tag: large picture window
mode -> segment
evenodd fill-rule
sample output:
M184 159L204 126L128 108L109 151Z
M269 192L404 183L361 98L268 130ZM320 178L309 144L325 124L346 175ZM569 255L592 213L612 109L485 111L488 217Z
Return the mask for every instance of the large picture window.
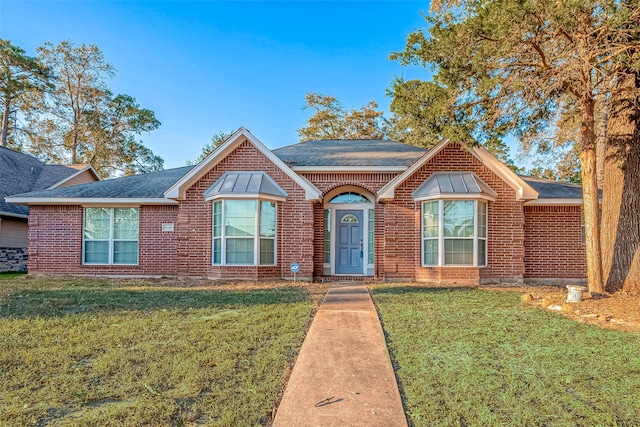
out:
M83 259L84 264L138 264L138 246L139 208L84 208Z
M277 222L276 203L271 201L247 200L218 200L213 203L213 255L212 264L217 265L276 265L276 226Z
M486 266L487 253L486 249L487 229L487 206L486 202L474 200L436 200L422 203L422 265L427 266L446 266L450 265L469 266Z

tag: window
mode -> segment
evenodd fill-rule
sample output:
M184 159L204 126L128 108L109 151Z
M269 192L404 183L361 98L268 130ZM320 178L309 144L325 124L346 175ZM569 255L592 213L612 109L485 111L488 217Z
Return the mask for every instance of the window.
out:
M84 208L83 259L84 264L138 264L138 244L139 208Z
M217 265L275 265L276 261L276 203L269 201L247 200L220 200L213 203L213 248L212 264Z
M487 204L481 201L469 200L437 200L433 201L423 202L422 207L422 253L422 265L429 266L457 265L464 266L486 266L487 250Z
M357 193L350 192L346 192L338 195L331 199L330 203L372 203L367 198Z

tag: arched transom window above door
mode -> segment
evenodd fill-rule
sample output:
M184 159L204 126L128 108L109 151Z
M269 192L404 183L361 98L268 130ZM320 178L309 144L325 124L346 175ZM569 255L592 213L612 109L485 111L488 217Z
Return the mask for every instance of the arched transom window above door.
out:
M370 203L371 201L364 196L360 194L353 192L343 192L336 196L331 199L329 202L333 204L342 203L350 204L355 203Z

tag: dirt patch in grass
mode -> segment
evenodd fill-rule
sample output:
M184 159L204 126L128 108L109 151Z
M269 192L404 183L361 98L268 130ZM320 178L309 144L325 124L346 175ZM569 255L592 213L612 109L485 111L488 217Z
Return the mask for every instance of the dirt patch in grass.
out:
M596 294L592 295L588 293L584 294L581 303L566 303L568 291L565 287L553 286L483 286L479 289L519 291L523 297L523 303L531 307L559 311L564 315L576 321L608 328L631 331L640 331L640 296L621 292L611 295Z

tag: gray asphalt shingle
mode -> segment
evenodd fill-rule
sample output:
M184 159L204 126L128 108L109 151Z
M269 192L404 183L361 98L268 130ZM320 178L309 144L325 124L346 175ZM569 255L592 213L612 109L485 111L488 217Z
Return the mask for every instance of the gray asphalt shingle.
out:
M47 165L30 155L15 151L4 147L0 147L0 211L8 214L27 215L29 211L27 206L17 205L5 202L5 197L9 196L47 188L79 171L76 169L60 165Z
M21 197L38 198L157 198L164 198L164 192L189 171L193 166L187 166L185 167L171 169L132 176L120 177L107 180L72 186L40 191L31 192L27 194L20 194Z
M412 164L426 153L425 149L389 140L315 140L303 142L273 150L273 153L289 166L330 166L338 167L361 166L369 167L390 166L396 166L407 167Z

